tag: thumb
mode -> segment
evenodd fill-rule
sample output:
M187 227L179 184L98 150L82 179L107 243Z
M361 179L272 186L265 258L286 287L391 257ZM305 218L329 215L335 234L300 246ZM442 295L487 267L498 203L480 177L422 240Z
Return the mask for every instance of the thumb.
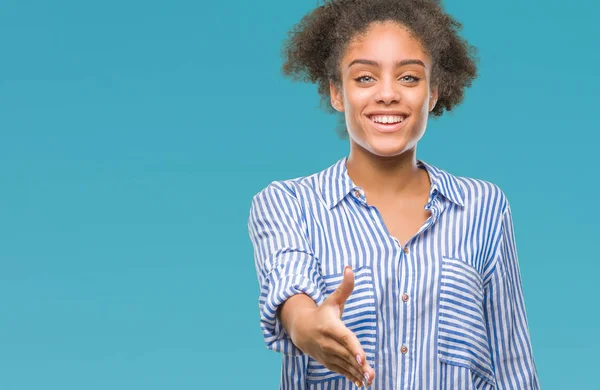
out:
M343 307L346 301L351 294L354 288L354 274L351 267L347 266L344 269L343 278L342 282L332 294L331 293L330 299L331 303L338 305L343 309Z

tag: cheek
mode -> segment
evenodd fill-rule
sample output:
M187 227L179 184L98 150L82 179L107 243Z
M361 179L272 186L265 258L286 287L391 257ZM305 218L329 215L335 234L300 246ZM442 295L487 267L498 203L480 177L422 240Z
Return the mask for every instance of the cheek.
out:
M410 89L407 89L403 95L405 102L409 104L413 110L417 110L421 107L426 103L427 95L427 91L422 88L414 88Z
M364 88L356 88L347 91L346 107L349 112L355 113L359 113L363 111L369 104L369 103L373 98L371 90Z

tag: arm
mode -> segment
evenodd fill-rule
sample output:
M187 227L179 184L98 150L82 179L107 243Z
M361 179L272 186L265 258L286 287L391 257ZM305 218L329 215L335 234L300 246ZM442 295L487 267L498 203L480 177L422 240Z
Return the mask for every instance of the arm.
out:
M272 183L253 198L248 223L249 234L254 248L255 265L260 288L259 306L261 326L266 348L289 355L300 355L304 353L294 345L290 336L296 314L309 308L315 308L323 302L324 283L321 277L317 260L312 252L305 233L305 220L304 213L294 195L284 188ZM280 313L282 305L291 297L300 294L306 295L296 297L285 305L285 311ZM283 314L281 320L279 314Z
M486 279L484 308L488 331L489 340L498 390L507 389L538 390L539 386L530 338L518 260L510 205L507 201L505 210L502 215L501 230L494 260L491 264L491 271Z

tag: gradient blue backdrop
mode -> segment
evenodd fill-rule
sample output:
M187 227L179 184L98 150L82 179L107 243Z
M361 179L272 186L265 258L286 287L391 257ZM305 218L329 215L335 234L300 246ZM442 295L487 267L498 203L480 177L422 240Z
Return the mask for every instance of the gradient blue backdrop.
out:
M348 144L335 136L335 118L320 110L315 86L291 83L280 75L280 47L288 29L316 4L315 0L212 1L82 1L3 0L0 7L0 390L241 389L278 389L280 355L264 349L257 307L258 285L246 226L251 197L273 180L296 177L324 169L348 152ZM600 7L596 1L506 1L446 0L446 9L464 23L463 35L479 48L480 76L454 114L430 122L417 156L452 173L493 181L504 190L512 204L532 341L543 389L600 389L598 378L598 233L598 92L600 88L597 17Z

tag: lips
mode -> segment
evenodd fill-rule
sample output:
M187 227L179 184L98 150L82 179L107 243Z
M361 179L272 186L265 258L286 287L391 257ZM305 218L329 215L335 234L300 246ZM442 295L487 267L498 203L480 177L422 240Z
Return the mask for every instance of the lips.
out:
M403 118L402 122L391 123L385 123L375 122L372 118L380 115L376 114L366 116L372 126L378 131L382 133L392 133L397 131L401 129L407 121L409 117L402 114L397 114L398 116L402 116ZM395 114L391 116L396 116Z

